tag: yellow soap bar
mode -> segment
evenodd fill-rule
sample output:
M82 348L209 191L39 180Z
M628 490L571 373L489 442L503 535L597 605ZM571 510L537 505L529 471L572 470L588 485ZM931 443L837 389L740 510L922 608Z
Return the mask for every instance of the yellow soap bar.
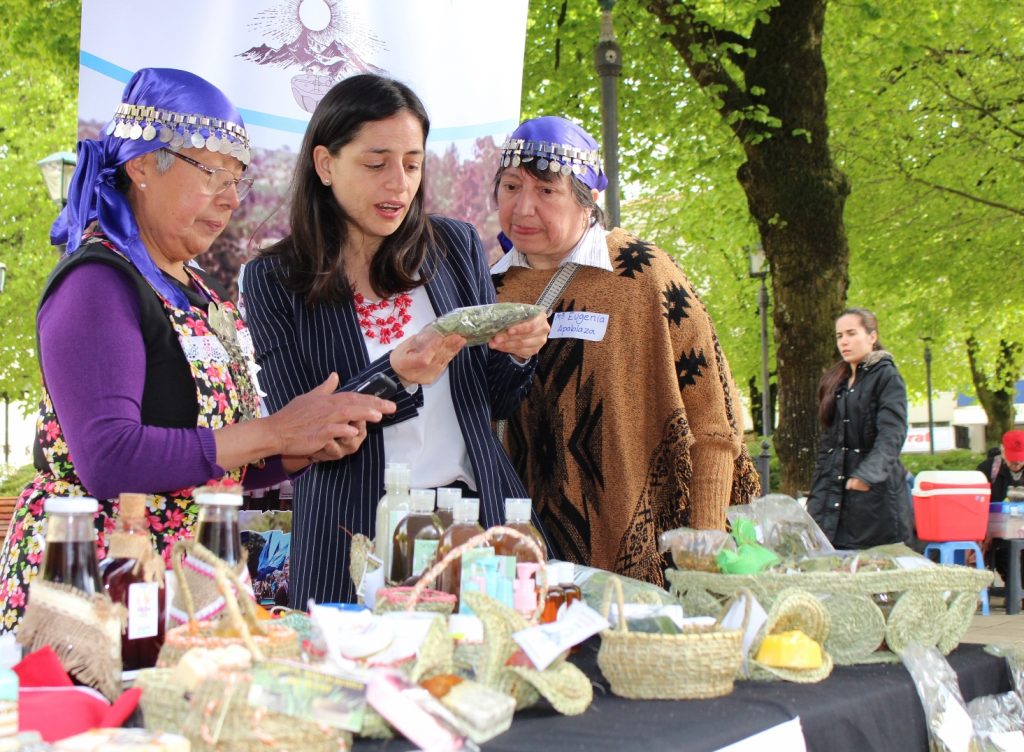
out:
M780 668L797 669L810 669L819 668L823 661L820 645L800 630L794 630L781 633L766 635L759 649L755 660L764 665Z

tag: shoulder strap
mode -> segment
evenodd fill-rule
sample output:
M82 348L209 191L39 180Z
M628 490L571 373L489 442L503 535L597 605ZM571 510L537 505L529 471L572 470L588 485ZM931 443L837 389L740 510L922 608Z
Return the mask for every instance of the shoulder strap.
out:
M993 460L990 472L990 481L993 485L1000 472L1002 464L1002 454L1001 452L993 457Z
M550 312L550 310L554 304L561 296L572 280L579 268L579 264L572 262L560 266L557 272L551 278L535 304L541 306Z

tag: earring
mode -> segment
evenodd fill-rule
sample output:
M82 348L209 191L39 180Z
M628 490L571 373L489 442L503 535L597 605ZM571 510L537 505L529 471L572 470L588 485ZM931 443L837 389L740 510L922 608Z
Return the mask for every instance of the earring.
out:
M147 184L143 182L139 184L140 189L146 189L147 185Z
M326 187L330 187L332 183L333 182L329 179L324 179L322 184Z

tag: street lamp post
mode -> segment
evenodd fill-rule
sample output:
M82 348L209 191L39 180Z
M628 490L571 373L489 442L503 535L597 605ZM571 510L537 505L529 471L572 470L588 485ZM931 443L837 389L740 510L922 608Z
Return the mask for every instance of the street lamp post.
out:
M62 207L66 205L71 178L77 163L76 155L70 152L55 152L40 160L37 163L44 180L49 198Z
M617 43L612 22L612 10L616 0L598 0L602 11L599 41L595 48L595 68L601 80L602 137L605 175L609 181L605 193L605 208L609 227L618 227L620 222L618 162L617 78L621 76L621 49Z
M930 336L920 337L924 342L924 357L926 369L926 381L927 397L929 440L929 453L935 455L934 425L933 404L931 366L932 360L932 354L930 348Z
M760 280L760 284L758 301L761 330L762 392L762 451L758 460L763 495L769 494L770 472L770 445L768 440L773 432L773 418L771 409L768 354L768 327L767 323L768 297L766 282L768 272L765 253L759 243L756 247L748 248L749 256L749 276Z

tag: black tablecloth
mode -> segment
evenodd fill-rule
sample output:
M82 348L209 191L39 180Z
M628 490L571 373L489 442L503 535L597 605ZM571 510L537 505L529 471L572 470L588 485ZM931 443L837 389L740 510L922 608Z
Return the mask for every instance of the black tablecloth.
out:
M590 752L642 750L646 752L710 752L799 716L809 751L816 752L927 751L927 734L924 714L912 680L901 663L834 668L832 675L822 683L806 685L783 682L738 682L732 695L708 700L672 701L634 701L613 696L595 663L599 641L589 640L573 659L595 682L595 702L582 716L562 717L544 703L517 713L510 730L482 746L485 752L517 752L554 749L560 752ZM1009 675L1005 660L986 654L979 645L963 645L947 657L958 676L965 700L1010 690ZM358 752L374 750L397 752L413 749L404 739L378 743L360 739L354 746Z

